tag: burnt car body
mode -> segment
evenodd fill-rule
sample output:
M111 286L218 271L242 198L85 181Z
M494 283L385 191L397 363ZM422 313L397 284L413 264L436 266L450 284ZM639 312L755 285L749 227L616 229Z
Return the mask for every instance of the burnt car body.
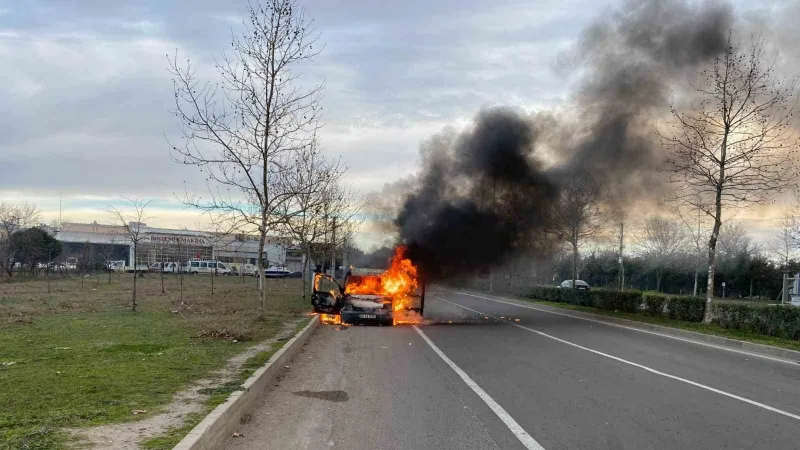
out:
M394 323L395 313L393 299L389 296L377 294L360 294L347 293L347 285L351 282L355 282L360 278L356 275L350 276L345 280L345 286L341 286L331 276L317 273L314 278L312 301L313 310L319 314L340 315L342 323L357 324L367 324L390 325ZM424 285L418 294L414 296L414 305L406 310L414 311L422 315L424 311Z

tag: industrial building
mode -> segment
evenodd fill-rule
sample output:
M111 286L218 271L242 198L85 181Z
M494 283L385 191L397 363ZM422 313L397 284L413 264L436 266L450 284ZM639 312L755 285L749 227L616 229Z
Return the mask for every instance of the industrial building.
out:
M62 242L64 249L63 256L73 256L89 249L106 260L125 260L126 264L149 264L165 261L185 262L191 259L215 259L223 262L255 264L258 257L259 236L244 234L218 234L184 229L180 230L150 227L143 223L140 226L142 238L139 242L135 253L133 243L125 233L124 227L117 225L107 225L95 223L64 223L54 233L55 237ZM287 239L279 237L268 237L264 247L265 257L265 267L274 266L284 266L291 271L300 271L304 268L302 252L291 247Z

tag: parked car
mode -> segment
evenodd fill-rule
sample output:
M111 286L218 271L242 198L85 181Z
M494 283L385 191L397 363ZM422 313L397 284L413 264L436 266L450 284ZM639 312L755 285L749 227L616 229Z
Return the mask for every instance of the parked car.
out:
M218 275L231 275L231 270L224 263L213 260L191 260L186 268L185 272L193 275L202 274L210 274L215 273Z
M264 273L266 278L285 278L289 277L292 272L288 270L288 269L284 267L273 266L266 269Z
M585 281L581 280L575 280L575 290L582 290L586 291L590 290L590 286ZM573 280L565 280L558 286L559 288L572 289L573 287Z
M148 272L150 267L146 264L136 264L136 266L127 266L124 260L119 260L117 261L109 261L107 264L108 271L117 272L131 273L135 271L140 272Z

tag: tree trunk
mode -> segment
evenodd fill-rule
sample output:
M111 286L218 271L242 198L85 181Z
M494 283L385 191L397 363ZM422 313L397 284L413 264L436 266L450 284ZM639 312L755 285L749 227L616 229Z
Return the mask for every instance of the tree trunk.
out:
M661 275L661 270L657 270L656 273L656 290L657 292L661 292L661 288L660 287L661 283L661 279L662 273Z
M728 125L726 124L721 148L719 178L716 186L715 199L715 209L714 224L708 247L708 261L709 267L707 293L707 299L703 322L706 323L711 323L711 309L714 292L714 286L716 263L715 257L716 251L716 246L722 221L721 222L722 206L722 184L725 179L725 172L727 145L727 140L730 130Z
M303 298L304 302L307 299L306 294L307 294L308 286L310 271L310 244L307 243L304 247L305 253L305 257L303 275Z
M214 292L214 284L215 278L217 271L216 263L215 261L215 266L212 271L211 282L211 295L213 298Z
M163 245L162 243L161 252L161 265L160 269L161 271L161 286L162 294L165 294L164 281L164 270L165 266L164 261L164 254Z
M721 225L720 216L721 208L718 206L714 224L708 247L708 261L709 269L708 274L707 299L703 322L706 323L710 323L711 319L711 307L715 289L714 280L715 282L715 271L716 267L715 254L717 241Z
M577 272L578 260L578 249L577 242L572 242L573 252L572 276L572 289L576 289Z
M136 310L136 302L137 282L137 275L138 275L137 271L137 267L134 261L133 283L132 302L132 311L135 312Z
M258 257L256 264L256 269L258 273L258 293L259 297L258 312L258 319L264 319L265 315L266 293L264 277L264 269L262 266L262 262L264 258L264 250L266 235L266 221L265 217L262 217L262 226L260 231L260 235Z
M138 273L137 272L138 267L136 263L136 258L138 255L138 246L136 242L134 242L134 255L132 259L132 264L134 268L133 275L133 281L132 304L132 311L135 312L136 310L136 299L137 277Z
M699 271L700 269L700 254L699 249L695 257L695 269L694 276L693 295L695 298L698 294Z

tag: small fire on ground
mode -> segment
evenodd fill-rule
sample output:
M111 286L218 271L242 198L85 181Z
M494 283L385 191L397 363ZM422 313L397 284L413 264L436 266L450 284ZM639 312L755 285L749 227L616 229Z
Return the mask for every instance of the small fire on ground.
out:
M320 319L321 323L326 324L338 325L341 324L341 317L340 315L330 314L320 314Z

